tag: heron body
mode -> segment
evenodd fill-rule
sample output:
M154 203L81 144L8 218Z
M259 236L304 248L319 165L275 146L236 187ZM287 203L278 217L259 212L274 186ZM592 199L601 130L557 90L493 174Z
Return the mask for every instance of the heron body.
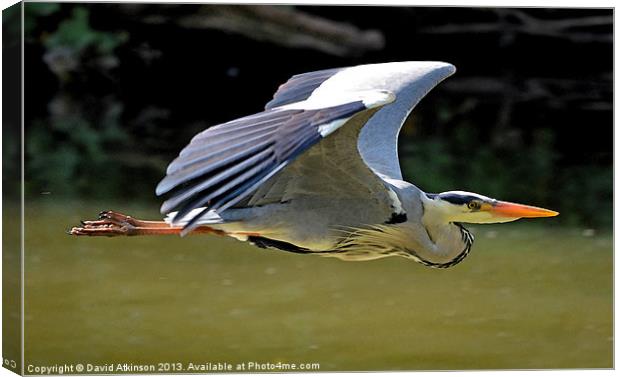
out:
M167 176L157 185L156 194L168 196L161 209L170 227L178 227L185 234L205 227L260 247L335 257L345 260L367 260L400 255L428 266L440 268L453 266L463 260L471 250L473 237L460 223L486 223L511 221L524 217L555 216L557 212L534 207L498 201L478 194L456 191L430 195L403 179L399 165L397 145L399 131L412 110L431 89L456 71L452 65L441 62L393 62L311 72L294 76L281 86L262 112L209 128L194 137L167 169Z

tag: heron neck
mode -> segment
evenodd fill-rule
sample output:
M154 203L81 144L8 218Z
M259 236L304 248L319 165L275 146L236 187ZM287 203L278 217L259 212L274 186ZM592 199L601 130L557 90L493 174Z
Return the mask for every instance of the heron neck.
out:
M458 223L450 222L446 220L441 214L441 209L436 208L433 201L427 198L422 194L423 198L422 201L424 207L424 211L421 222L427 234L430 247L422 249L418 252L421 262L432 267L444 268L452 266L460 262L467 256L471 249L473 242L473 235Z

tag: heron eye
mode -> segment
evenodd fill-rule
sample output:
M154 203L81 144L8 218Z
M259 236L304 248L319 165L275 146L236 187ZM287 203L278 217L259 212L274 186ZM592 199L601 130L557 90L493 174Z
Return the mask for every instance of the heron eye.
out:
M479 202L475 201L472 201L468 203L468 208L472 210L479 210L481 208L481 204Z

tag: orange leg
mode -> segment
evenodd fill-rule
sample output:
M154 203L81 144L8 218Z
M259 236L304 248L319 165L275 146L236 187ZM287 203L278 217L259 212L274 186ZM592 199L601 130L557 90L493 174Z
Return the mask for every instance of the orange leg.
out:
M182 227L174 227L163 221L148 221L136 219L126 215L111 211L104 211L99 214L99 219L91 221L82 221L82 227L73 227L67 234L78 236L109 236L107 237L120 236L153 235L163 235L180 234L183 229ZM225 235L225 232L205 226L201 226L193 230L190 234L209 234Z

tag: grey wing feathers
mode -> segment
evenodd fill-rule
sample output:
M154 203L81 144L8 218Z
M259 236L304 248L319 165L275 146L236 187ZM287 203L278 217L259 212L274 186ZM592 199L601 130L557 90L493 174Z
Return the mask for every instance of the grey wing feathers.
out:
M342 68L335 68L294 75L288 81L280 86L271 101L266 104L265 109L270 109L288 104L302 101L308 98L316 88L317 88L324 82L338 72L342 70Z
M159 184L156 191L158 195L169 193L170 198L164 202L161 209L162 213L178 211L172 222L184 217L195 208L206 207L206 209L188 222L186 228L190 227L208 211L220 211L230 207L246 197L300 154L318 142L322 137L319 127L340 120L347 119L367 108L362 101L355 101L331 107L311 110L293 109L274 109L209 128L194 137L190 143L170 165L167 170L167 175Z

